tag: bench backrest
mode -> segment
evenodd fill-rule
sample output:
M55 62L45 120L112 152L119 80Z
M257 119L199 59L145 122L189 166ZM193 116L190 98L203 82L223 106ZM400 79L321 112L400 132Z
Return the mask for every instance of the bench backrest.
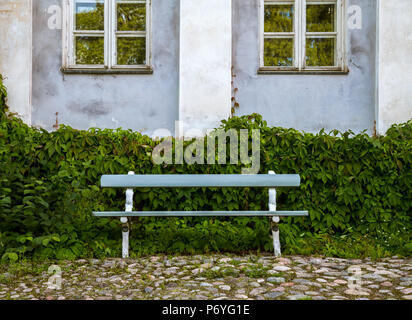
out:
M146 175L103 175L101 178L101 187L123 187L127 188L146 187L296 187L300 185L300 176L297 174L256 174L252 175L230 174L171 174L153 175L150 174Z

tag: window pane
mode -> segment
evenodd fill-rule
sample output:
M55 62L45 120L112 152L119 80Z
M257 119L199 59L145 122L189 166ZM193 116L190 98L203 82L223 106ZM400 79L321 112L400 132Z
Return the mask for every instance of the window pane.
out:
M266 38L264 41L264 66L293 66L293 54L294 42L293 38Z
M95 37L79 36L75 38L76 64L103 65L104 63L104 37Z
M146 31L146 4L124 3L117 3L117 31Z
M307 32L335 32L335 4L321 4L319 5L307 5L306 14L307 28Z
M311 38L306 40L306 66L335 66L335 38Z
M264 5L264 32L293 32L294 6L292 5Z
M146 37L117 37L117 65L142 65L146 64Z
M86 1L76 0L75 13L76 15L75 20L76 26L76 30L104 30L104 0L94 0Z

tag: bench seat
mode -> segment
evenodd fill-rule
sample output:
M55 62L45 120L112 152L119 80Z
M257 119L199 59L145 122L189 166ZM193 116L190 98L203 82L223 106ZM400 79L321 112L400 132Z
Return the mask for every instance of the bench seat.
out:
M189 217L222 216L308 216L308 211L134 211L130 212L120 211L112 211L110 212L93 212L93 215L97 217L178 217L191 216Z

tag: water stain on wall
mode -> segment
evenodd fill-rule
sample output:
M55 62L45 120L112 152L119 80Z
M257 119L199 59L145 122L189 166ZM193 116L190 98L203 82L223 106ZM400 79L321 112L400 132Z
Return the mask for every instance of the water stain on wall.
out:
M84 114L90 117L93 117L106 115L110 113L110 110L104 105L103 101L99 101L95 100L97 101L86 102L88 103L74 102L68 103L68 109L74 112Z

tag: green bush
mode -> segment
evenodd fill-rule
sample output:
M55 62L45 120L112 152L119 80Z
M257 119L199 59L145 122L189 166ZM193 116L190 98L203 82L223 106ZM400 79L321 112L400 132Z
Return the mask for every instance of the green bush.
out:
M0 76L0 120L1 120L3 115L4 115L7 110L6 105L6 100L7 94L6 89L3 83L3 79L1 73Z
M242 165L154 165L150 153L158 143L147 136L128 130L91 129L84 131L62 126L55 133L29 127L16 118L7 116L2 112L0 126L0 256L13 261L21 257L72 259L78 257L121 256L121 228L117 218L93 218L91 211L124 210L125 190L100 188L100 175L105 174L121 174L132 170L139 174L193 174L240 173ZM291 129L269 127L258 114L237 117L221 122L224 129L260 129L261 141L261 174L273 170L277 173L298 173L301 177L301 188L278 188L278 210L309 210L310 217L282 218L280 227L283 252L297 254L322 254L339 256L382 255L393 254L410 255L412 250L411 237L412 183L412 121L402 125L394 125L385 136L371 137L366 134L341 133L334 131L329 134L322 131L317 134L304 133ZM245 217L205 218L188 217L184 218L135 218L133 222L130 242L132 255L163 253L188 253L218 251L243 252L251 250L272 251L272 244L269 235L269 219ZM143 188L135 191L135 210L267 210L268 192L263 188ZM5 106L4 89L0 84L0 103Z

